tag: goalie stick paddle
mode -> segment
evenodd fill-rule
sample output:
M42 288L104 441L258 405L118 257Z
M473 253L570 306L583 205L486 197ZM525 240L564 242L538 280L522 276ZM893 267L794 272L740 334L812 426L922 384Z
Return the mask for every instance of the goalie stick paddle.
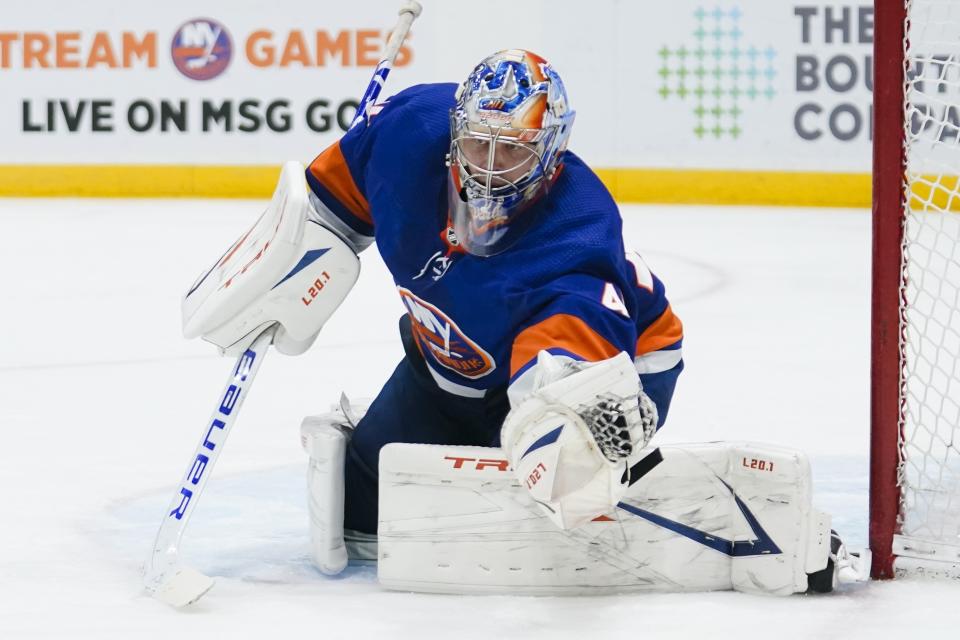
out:
M222 450L230 430L235 421L248 391L272 341L276 325L272 325L259 335L247 349L239 356L215 408L204 429L201 439L157 533L152 551L144 567L144 585L152 596L174 607L181 607L193 603L211 589L214 583L212 579L191 568L181 565L179 558L179 548L186 526L215 463Z

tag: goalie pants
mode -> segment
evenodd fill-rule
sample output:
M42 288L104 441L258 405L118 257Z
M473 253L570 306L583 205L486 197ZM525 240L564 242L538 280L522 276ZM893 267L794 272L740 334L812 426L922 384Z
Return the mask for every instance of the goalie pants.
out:
M491 389L480 399L462 397L441 390L433 379L414 341L408 316L400 319L400 329L405 355L358 425L347 447L345 466L345 504L344 529L376 534L378 521L378 465L380 449L386 444L395 442L454 445L499 446L499 431L509 407L505 388Z

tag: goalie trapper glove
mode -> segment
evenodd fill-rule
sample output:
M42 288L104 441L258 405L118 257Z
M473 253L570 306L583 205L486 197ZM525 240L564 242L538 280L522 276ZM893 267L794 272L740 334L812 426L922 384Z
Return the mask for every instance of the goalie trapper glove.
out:
M656 406L642 390L638 394L636 404L629 399L622 399L609 395L598 398L595 404L583 406L578 413L583 419L601 452L608 461L616 463L630 457L649 442L656 430L657 418Z
M554 522L563 528L573 528L609 511L618 503L626 488L629 466L655 432L657 421L656 405L642 391L638 375L631 359L626 353L595 363L566 363L542 350L537 361L537 381L532 392L510 411L502 429L502 445L520 482Z

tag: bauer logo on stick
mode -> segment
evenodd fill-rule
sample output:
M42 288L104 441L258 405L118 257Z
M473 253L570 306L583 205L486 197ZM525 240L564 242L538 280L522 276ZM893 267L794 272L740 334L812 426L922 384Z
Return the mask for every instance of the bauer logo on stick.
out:
M200 81L213 79L221 74L228 66L232 56L232 41L225 27L217 21L207 18L195 18L183 24L177 29L171 44L171 55L175 66L183 75L191 79Z
M239 359L233 375L233 383L228 386L202 443L202 448L212 453L222 441L223 435L226 425L225 419L229 417L239 400L243 390L240 384L246 381L258 354L252 349L247 349ZM168 514L178 520L182 519L193 496L195 488L200 482L210 461L210 455L203 453L197 453L194 462L188 471L180 489L180 496L179 503Z

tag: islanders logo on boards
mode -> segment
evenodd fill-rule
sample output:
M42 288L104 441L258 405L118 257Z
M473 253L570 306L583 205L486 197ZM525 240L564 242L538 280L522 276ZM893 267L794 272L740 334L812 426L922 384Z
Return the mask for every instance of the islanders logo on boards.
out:
M194 80L209 80L218 76L227 68L231 59L233 50L231 38L225 27L217 21L207 18L194 18L181 25L175 33L171 43L171 55L175 66L185 76Z
M409 313L413 332L425 356L440 365L465 377L473 379L483 377L495 369L496 365L492 357L471 339L464 334L448 316L435 306L421 299L405 288L398 287L401 298Z

